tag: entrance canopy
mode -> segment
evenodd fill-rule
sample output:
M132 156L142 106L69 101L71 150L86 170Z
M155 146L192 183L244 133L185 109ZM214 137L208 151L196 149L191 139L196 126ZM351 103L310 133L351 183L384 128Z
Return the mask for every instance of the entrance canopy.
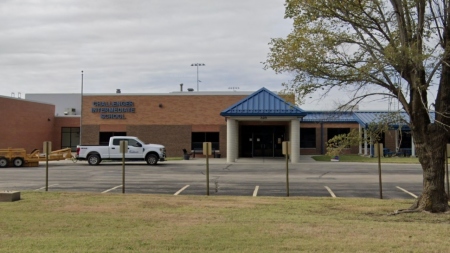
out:
M226 109L219 114L227 119L227 163L235 162L240 153L245 156L247 155L254 156L269 154L273 156L281 155L281 142L289 140L291 147L291 163L298 163L300 158L300 119L307 115L305 111L286 101L274 93L264 87ZM280 125L282 121L287 122ZM257 126L253 124L257 121ZM279 125L275 127L274 123ZM240 131L240 123L242 128Z
M220 113L221 116L288 116L295 116L302 117L306 116L306 112L291 103L287 102L277 95L263 87L259 90L233 105Z

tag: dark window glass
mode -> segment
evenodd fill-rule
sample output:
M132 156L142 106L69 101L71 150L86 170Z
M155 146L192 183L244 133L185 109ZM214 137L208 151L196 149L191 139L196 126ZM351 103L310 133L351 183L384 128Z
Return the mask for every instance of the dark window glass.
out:
M219 142L219 133L217 132L208 132L206 133L205 134L205 141L208 142Z
M411 133L410 131L406 131L402 130L398 137L398 139L400 143L400 148L405 149L403 148L408 148L410 149L412 145Z
M212 144L212 149L214 150L218 150L220 149L219 140L219 132L193 132L192 134L192 138L191 149L194 150L202 150L203 148L203 142L211 142Z
M303 148L316 148L316 129L314 128L301 128L300 131L300 147Z
M350 128L328 128L327 131L327 140L329 140L333 138L334 136L344 134L348 134L350 132Z
M79 145L80 137L80 128L68 127L62 127L61 130L61 148L71 148L71 151L74 152L76 151L76 146Z
M109 145L109 143L110 137L115 136L126 136L126 132L100 132L99 137L99 145L103 145L105 146ZM121 145L119 144L115 144L115 142L114 141L113 145Z

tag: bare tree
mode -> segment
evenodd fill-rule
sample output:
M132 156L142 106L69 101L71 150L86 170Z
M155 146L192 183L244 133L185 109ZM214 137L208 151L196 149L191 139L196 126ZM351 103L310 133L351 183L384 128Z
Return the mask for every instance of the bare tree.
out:
M449 139L450 119L450 29L449 18L450 10L448 0L286 0L285 18L293 19L293 31L285 38L272 39L270 43L271 50L264 67L274 69L277 73L284 72L295 73L295 77L289 84L285 84L287 90L295 91L299 98L322 89L325 95L336 88L351 91L353 95L345 105L356 104L376 94L396 98L410 118L410 127L419 159L423 169L423 190L421 195L407 211L445 212L449 210L447 195L444 186L444 173L445 145ZM432 101L428 101L431 90L437 90ZM430 118L430 111L435 111L435 118Z

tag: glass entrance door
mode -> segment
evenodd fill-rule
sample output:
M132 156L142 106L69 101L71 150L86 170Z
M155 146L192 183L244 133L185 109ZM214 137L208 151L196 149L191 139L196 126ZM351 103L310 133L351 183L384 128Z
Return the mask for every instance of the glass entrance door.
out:
M253 156L256 157L272 157L273 155L273 141L272 134L267 134L263 133L265 134L254 134L253 151Z
M245 125L240 127L240 141L239 139L240 147L240 157L278 157L282 156L282 141L284 141L285 135L286 126L257 126Z

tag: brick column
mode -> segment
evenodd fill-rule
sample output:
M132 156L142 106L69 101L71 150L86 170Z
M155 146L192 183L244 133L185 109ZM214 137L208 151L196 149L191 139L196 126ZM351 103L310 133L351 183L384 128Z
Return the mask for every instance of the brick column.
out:
M300 124L298 119L294 119L296 120L291 120L290 134L291 152L291 163L299 163L300 159Z

